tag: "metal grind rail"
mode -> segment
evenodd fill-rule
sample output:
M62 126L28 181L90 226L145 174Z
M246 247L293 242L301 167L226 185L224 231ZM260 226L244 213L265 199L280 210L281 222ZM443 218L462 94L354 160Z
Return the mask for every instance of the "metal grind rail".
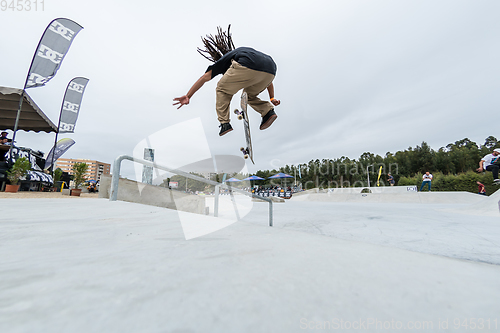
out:
M273 209L272 200L268 198L259 196L239 189L234 188L229 185L220 183L197 176L188 173L181 170L171 168L157 164L154 162L141 159L126 155L120 155L113 161L111 188L110 201L116 201L118 196L119 178L121 167L121 163L123 160L127 160L147 166L155 168L179 175L211 185L215 186L215 193L214 216L218 216L219 197L221 188L229 190L234 206L235 204L233 192L239 193L259 200L265 201L269 203L269 226L273 227ZM235 212L239 221L239 215L235 207Z

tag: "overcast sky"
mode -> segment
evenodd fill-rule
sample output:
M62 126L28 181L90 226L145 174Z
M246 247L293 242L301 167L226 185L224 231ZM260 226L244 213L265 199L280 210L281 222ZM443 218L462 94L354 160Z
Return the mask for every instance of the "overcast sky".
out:
M72 19L84 27L74 41L58 73L46 86L26 91L56 125L67 83L77 75L89 78L75 132L59 136L73 138L77 143L63 156L67 158L88 158L110 163L120 154L133 154L135 147L152 135L169 132L168 143L155 140L155 153L174 167L204 159L209 155L239 155L244 139L242 126L232 114L233 132L220 138L215 108L215 86L221 75L207 83L191 100L191 104L178 110L172 106L172 99L185 94L211 63L195 51L201 44L200 36L216 33L216 27L231 24L235 46L250 46L272 56L279 68L274 83L276 96L283 103L275 109L279 119L268 129L259 131L260 116L250 109L250 120L256 165L247 164L249 172L308 162L312 159L347 157L358 158L364 151L382 155L427 142L434 150L465 137L482 144L489 134L499 138L498 113L500 106L500 42L500 0L426 0L238 1L103 1L45 0L44 10L15 12L9 10L0 12L1 43L0 86L22 88L35 50L42 33L52 19L62 17ZM53 143L55 134L19 132L16 138L18 145L48 152ZM122 169L125 176L134 178L133 168L129 164ZM233 99L231 110L239 106L239 92ZM202 124L189 133L185 124ZM175 154L167 147L175 147Z

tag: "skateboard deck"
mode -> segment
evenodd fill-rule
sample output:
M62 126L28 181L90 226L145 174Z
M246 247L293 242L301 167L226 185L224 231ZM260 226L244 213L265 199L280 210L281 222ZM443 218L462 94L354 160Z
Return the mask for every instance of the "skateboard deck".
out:
M250 129L249 120L248 116L247 111L248 100L247 93L243 91L241 97L241 103L240 101L241 111L235 108L234 114L238 115L238 119L243 121L244 130L246 142L246 147L241 147L240 149L243 154L245 159L250 158L253 164L255 164L253 157L253 151L252 147Z

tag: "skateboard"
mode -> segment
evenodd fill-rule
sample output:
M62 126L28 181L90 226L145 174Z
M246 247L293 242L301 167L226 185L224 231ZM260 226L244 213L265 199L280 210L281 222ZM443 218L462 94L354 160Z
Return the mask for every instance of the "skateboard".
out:
M241 110L240 112L237 108L233 112L238 116L238 120L243 120L244 129L246 142L246 147L241 147L240 149L243 154L245 159L251 158L250 159L254 165L255 163L253 157L253 152L252 148L250 131L249 120L247 112L248 99L246 91L241 94L241 104L240 102Z

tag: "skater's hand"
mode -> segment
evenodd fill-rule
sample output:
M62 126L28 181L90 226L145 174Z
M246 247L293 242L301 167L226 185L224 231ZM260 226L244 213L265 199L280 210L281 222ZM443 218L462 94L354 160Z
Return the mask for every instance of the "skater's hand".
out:
M475 170L478 172L482 172L485 170L481 167Z
M189 104L190 100L188 96L186 95L176 98L172 99L177 102L173 104L174 106L180 104L178 108L176 109L180 109L182 106L187 105Z
M280 100L278 100L274 98L271 100L271 103L275 106L281 105L280 104Z

